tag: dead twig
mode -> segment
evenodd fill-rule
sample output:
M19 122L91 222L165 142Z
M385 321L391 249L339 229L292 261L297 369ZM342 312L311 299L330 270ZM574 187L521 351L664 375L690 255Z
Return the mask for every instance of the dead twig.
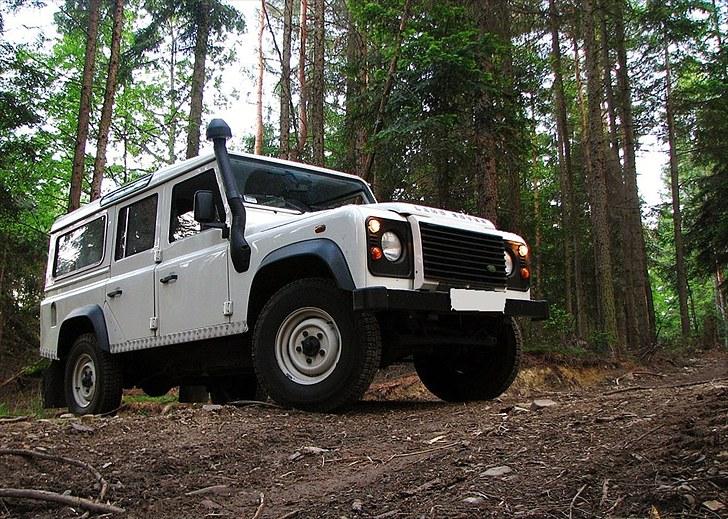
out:
M265 497L263 492L261 492L260 495L260 502L258 507L252 519L258 519L261 515L264 508L265 502Z
M18 379L25 374L26 369L24 367L22 370L16 373L6 380L4 382L0 383L0 388L2 388Z
M108 483L103 477L99 471L91 465L80 460L60 456L24 449L0 449L0 455L10 455L27 458L41 459L74 465L82 468L92 474L100 486L99 501L104 501L108 488Z
M31 417L27 416L15 416L17 417L4 418L0 418L0 424L13 423L15 423L28 420Z
M406 453L395 454L390 456L385 463L389 462L396 458L399 458L413 456L421 454L424 454L444 449L453 447L459 444L459 442L455 442L453 443L428 449Z
M571 501L569 509L569 519L572 519L573 515L573 509L576 501L580 495L587 486L587 484L584 484L578 491L575 495Z
M0 498L14 498L38 500L53 502L98 513L125 513L124 509L116 506L99 503L80 497L69 495L65 495L43 490L4 488L0 488Z
M649 430L635 439L626 441L623 446L623 449L626 448L632 444L638 442L643 439L647 436L653 433L662 428L667 424L663 423Z
M280 517L279 519L289 519L297 515L302 511L297 509L287 513Z
M661 389L666 389L690 387L724 381L728 381L728 377L727 377L695 382L658 386L634 386L604 393L605 397L606 396L633 391L639 391Z
M229 405L237 407L241 407L253 405L259 405L269 407L278 408L282 409L283 407L274 403L270 402L254 400L237 400L235 401L227 402L227 405Z

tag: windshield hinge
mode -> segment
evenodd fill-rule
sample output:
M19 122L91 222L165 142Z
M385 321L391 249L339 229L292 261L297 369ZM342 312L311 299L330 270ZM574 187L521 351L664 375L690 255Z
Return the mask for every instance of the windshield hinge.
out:
M224 302L223 307L223 315L226 316L231 316L233 313L233 302L229 300Z
M156 316L154 316L150 318L149 325L149 329L152 330L157 330L158 328L158 319L160 319Z
M162 261L162 253L161 248L155 246L154 251L154 262L157 263L161 263Z

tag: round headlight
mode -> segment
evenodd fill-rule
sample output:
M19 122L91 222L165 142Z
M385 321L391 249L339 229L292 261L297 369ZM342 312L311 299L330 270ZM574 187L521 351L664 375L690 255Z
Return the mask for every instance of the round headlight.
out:
M507 251L504 251L505 265L505 270L506 276L510 276L513 272L514 267L514 263L512 255Z
M381 248L386 259L390 261L396 261L400 259L402 255L402 244L400 238L394 232L388 231L383 234L381 240Z

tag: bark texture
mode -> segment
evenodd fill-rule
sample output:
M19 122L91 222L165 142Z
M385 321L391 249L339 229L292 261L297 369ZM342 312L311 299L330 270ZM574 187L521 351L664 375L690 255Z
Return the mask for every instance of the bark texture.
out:
M325 91L324 76L325 58L324 54L325 44L325 5L324 0L313 0L313 66L311 76L311 93L310 100L312 147L312 163L319 166L324 166L324 105Z
M100 0L90 0L89 9L86 47L84 67L82 76L78 123L74 151L69 197L68 212L72 211L80 207L80 201L83 179L85 175L85 152L88 136L92 95L93 79L95 64L100 11Z
M265 67L263 48L263 35L265 28L266 19L265 12L265 0L261 0L259 16L258 39L258 74L256 88L256 127L254 147L254 153L258 155L262 155L263 149L264 130L263 123L263 86Z
M280 137L279 152L279 157L283 159L288 159L290 151L291 101L291 65L292 31L293 0L284 0L283 13L283 32L281 66L281 84L279 133Z
M106 84L98 135L97 149L91 186L91 200L99 199L101 192L101 187L105 171L107 149L115 99L120 58L120 47L124 18L124 0L116 0L114 9L110 54Z
M195 42L194 61L191 88L190 107L187 137L187 145L186 158L191 158L199 155L201 122L202 116L204 87L206 79L206 62L210 29L210 13L211 7L210 0L200 0L197 9L197 28Z

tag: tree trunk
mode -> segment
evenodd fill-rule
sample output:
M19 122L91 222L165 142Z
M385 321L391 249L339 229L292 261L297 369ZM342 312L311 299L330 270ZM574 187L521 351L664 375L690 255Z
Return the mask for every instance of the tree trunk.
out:
M601 113L601 83L594 18L594 0L583 0L583 26L585 42L585 55L587 84L590 161L592 166L591 213L592 219L597 277L599 292L601 331L605 334L604 338L613 356L619 357L616 315L607 205L607 166L605 162L603 125Z
M325 45L325 28L324 24L325 6L324 0L313 0L313 64L310 102L311 110L312 156L312 164L320 166L324 166L324 105L325 91L324 76L325 58L324 53Z
M298 70L299 92L299 105L298 109L299 115L299 123L298 140L296 152L296 160L300 160L304 152L306 143L308 138L308 128L307 109L308 97L306 79L306 57L308 0L300 0L299 28L299 57Z
M263 35L266 21L265 10L265 0L261 0L261 4L259 16L258 41L258 75L256 89L256 129L254 147L254 153L258 155L262 155L263 149L264 129L263 124L263 84L265 68L263 48Z
M293 10L293 0L284 0L283 15L283 32L281 70L280 122L279 131L280 136L279 153L279 157L283 159L288 159L290 151L291 83L291 63L292 20Z
M349 12L347 21L346 68L347 72L346 81L346 94L344 123L346 144L344 166L346 171L353 174L362 175L364 170L365 162L366 130L364 119L360 106L359 98L362 92L366 90L368 83L368 78L366 62L366 45Z
M573 173L571 155L571 147L563 80L562 57L559 35L560 24L555 0L549 0L549 24L551 35L551 66L554 77L553 87L554 103L554 115L557 133L556 138L559 167L559 176L561 196L561 214L563 239L564 261L565 300L567 312L574 318L578 336L582 327L580 322L582 318L583 306L579 298L580 290L575 290L574 283L580 283L581 278L576 239L578 235L574 212Z
M641 217L641 204L638 191L636 167L636 141L632 111L631 89L625 41L623 5L624 0L613 0L611 10L614 17L614 25L615 45L617 53L617 110L621 124L621 140L624 165L624 189L627 218L626 225L630 239L625 243L625 248L629 248L629 256L633 263L631 270L631 288L633 295L635 317L639 325L639 341L643 348L655 342L656 327L652 294L647 266L646 250Z
M195 43L194 62L191 86L189 121L188 126L186 158L191 158L199 155L200 141L200 133L203 105L203 95L206 78L205 72L210 26L209 20L211 7L210 0L200 0L197 10L197 23Z
M99 199L101 192L101 186L104 176L106 161L106 152L109 139L109 132L112 120L113 110L116 91L120 56L120 47L124 18L124 0L115 0L110 55L101 119L100 119L96 154L91 189L91 200Z
M682 337L686 340L690 335L690 323L688 305L688 293L684 246L682 232L682 217L680 204L679 171L676 144L676 135L672 96L672 81L671 64L668 39L665 37L663 46L664 54L666 91L665 106L669 153L674 235L677 285L680 313Z
M405 0L394 49L390 60L382 94L376 115L373 131L367 140L369 142L382 130L384 122L386 107L393 84L404 34L405 28L410 16L411 0ZM377 184L372 171L375 154L369 145L369 149L366 156L362 173L362 177L373 185L376 192Z
M170 119L168 122L167 140L168 154L168 163L171 164L175 163L177 159L175 149L178 136L177 134L178 120L177 116L178 104L178 99L176 83L177 51L177 47L178 37L174 23L170 23L170 28L171 40L170 44L169 93L169 109Z
M612 60L610 54L610 43L604 0L602 0L599 18L601 26L601 48L604 89L607 112L609 139L604 141L604 151L607 158L607 179L608 205L611 209L608 213L611 232L611 241L615 294L615 303L620 344L636 347L639 343L639 331L634 309L632 286L632 267L631 250L627 246L630 240L629 230L626 223L628 217L624 203L624 190L622 170L619 154L619 141L614 92L611 73L612 69Z
M584 167L588 196L591 197L591 187L592 169L588 139L589 130L587 116L587 110L581 71L581 61L577 36L573 35L574 61L574 73L579 111L582 153L584 157ZM576 277L583 274L583 270L575 270L575 293L583 304L582 320L577 320L577 332L579 337L584 338L588 336L593 328L586 304L586 290L584 285L585 277L578 278ZM574 251L576 256L580 257L578 234L575 233L575 246ZM575 229L578 229L578 218L575 204L574 217ZM581 258L576 265L582 266Z
M85 175L85 150L88 137L92 92L99 22L100 0L90 0L84 68L82 75L78 123L76 136L71 178L68 209L69 212L79 208L83 179Z

